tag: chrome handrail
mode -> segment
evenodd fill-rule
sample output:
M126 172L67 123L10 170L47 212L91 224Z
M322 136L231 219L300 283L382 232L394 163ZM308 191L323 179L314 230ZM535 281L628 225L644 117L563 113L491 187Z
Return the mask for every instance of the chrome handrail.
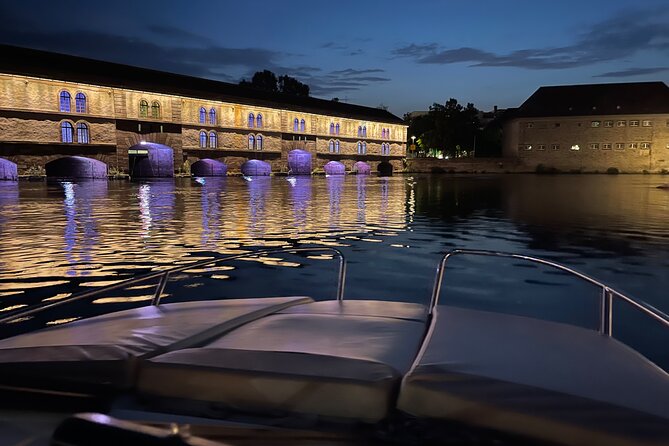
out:
M613 336L613 302L615 298L626 302L662 324L669 329L669 316L648 304L631 298L601 282L585 274L555 262L550 261L530 256L496 251L461 249L455 249L445 254L438 265L429 308L429 312L431 316L438 303L442 283L447 263L450 258L460 255L466 255L500 257L518 259L549 266L568 273L599 287L601 291L599 317L598 332L609 337Z
M160 271L149 273L114 284L89 291L79 293L57 301L40 303L11 314L0 319L0 324L8 323L58 306L93 297L97 295L118 289L123 288L155 278L160 278L150 304L156 306L160 305L162 295L170 274L223 262L247 258L259 257L273 254L286 253L290 254L300 252L329 252L338 258L338 267L336 300L343 301L344 297L344 289L346 274L346 261L342 252L336 248L328 247L318 247L312 248L303 247L299 248L283 248L254 251L213 259L199 261Z

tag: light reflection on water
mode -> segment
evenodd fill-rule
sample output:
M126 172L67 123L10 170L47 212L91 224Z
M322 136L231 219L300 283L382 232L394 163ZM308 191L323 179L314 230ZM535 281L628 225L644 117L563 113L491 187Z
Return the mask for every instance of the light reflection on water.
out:
M653 176L547 176L522 175L461 177L443 175L382 178L362 176L298 177L289 182L286 177L244 179L235 177L197 181L185 179L148 182L0 183L0 308L29 304L78 292L96 283L123 279L134 274L211 256L213 252L231 253L268 246L336 246L343 250L349 262L347 297L426 302L440 254L454 247L493 249L533 254L566 263L667 311L669 306L665 291L669 288L669 192L655 188L664 178Z

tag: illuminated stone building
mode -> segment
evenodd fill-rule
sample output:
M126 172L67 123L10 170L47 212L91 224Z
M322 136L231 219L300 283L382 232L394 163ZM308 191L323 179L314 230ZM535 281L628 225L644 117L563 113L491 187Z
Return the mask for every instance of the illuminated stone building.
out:
M406 153L406 127L401 119L384 110L307 97L297 97L259 91L232 84L53 53L0 45L0 156L18 164L19 173L65 156L81 156L103 161L111 168L128 171L143 142L171 147L176 171L201 159L214 159L226 163L230 172L238 172L242 163L250 159L259 159L270 163L274 172L287 172L288 153L297 149L308 151L313 156L312 169L321 169L329 160L341 161L350 170L356 161L366 161L373 171L387 169L400 170Z
M506 157L517 158L523 165L533 169L540 165L547 169L553 168L563 171L604 172L613 167L621 172L658 172L669 169L669 87L662 82L606 84L541 87L523 103L504 127L504 153Z

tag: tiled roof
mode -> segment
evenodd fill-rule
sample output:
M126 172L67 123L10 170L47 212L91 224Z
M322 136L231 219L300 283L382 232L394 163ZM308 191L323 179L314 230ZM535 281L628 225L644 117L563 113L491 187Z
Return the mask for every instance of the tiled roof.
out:
M593 115L650 114L669 113L669 87L663 82L640 82L636 83L621 83L541 87L523 103L515 113L514 117L588 116Z
M308 97L301 97L261 91L229 83L148 69L68 55L6 45L0 45L0 73L23 75L59 80L177 95L208 100L214 100L324 114L349 118L403 124L402 119L383 109L362 106Z

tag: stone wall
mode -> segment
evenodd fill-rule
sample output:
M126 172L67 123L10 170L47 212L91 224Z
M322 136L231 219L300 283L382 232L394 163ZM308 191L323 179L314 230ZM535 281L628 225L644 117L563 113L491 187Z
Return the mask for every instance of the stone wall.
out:
M517 156L521 164L533 169L540 164L548 168L554 168L564 171L603 172L610 168L615 168L622 172L639 173L644 171L658 172L669 168L669 115L624 115L598 116L581 117L527 118L512 120L505 127L504 155L509 156ZM643 144L649 144L649 148L643 148ZM633 120L635 125L630 125Z
M406 171L410 173L499 173L534 172L534 168L530 168L518 162L518 160L513 158L459 158L455 159L419 158L411 158L406 160Z

